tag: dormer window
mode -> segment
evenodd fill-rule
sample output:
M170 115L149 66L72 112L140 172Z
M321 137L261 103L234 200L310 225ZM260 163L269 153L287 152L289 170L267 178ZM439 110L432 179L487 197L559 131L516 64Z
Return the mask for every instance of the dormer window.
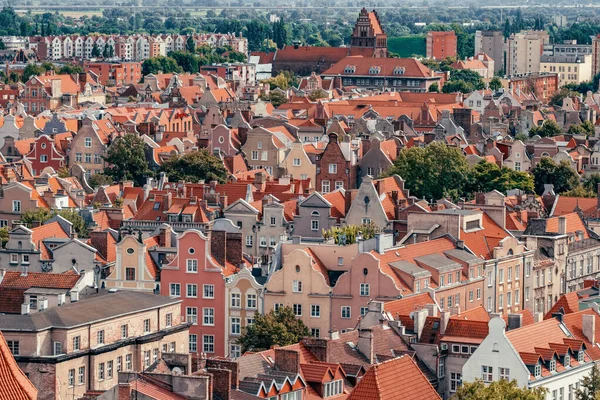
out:
M551 373L556 372L556 361L557 360L553 359L550 361L549 368L549 369Z
M396 75L403 75L405 72L405 68L403 67L398 66L394 68L393 74Z
M579 363L583 363L584 361L584 354L583 350L580 350L578 353L578 361Z
M369 70L369 74L379 74L381 70L381 67L377 66L371 66Z
M570 367L570 355L567 353L564 357L563 365L566 367Z
M534 371L534 375L537 379L538 378L541 376L541 365L536 363Z
M328 382L324 384L323 393L323 397L325 398L334 396L339 395L343 393L343 382L342 379L334 381Z
M355 73L356 69L356 66L351 65L347 65L344 70L344 73L347 74L351 74Z

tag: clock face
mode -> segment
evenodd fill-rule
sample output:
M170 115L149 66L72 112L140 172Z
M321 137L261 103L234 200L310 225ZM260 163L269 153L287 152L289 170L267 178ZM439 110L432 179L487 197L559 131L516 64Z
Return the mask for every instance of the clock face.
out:
M52 270L52 265L49 263L42 263L41 268L43 272L51 272Z

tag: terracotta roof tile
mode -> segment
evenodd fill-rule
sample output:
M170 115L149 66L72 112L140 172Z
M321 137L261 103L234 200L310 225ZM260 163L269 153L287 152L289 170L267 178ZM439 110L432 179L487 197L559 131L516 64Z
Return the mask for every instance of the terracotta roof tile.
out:
M423 293L405 297L401 299L385 302L383 306L385 311L391 313L394 318L398 316L409 316L412 312L417 311L427 304L436 304L428 291L427 293Z
M37 390L21 370L18 365L8 347L8 345L2 333L0 331L0 400L32 400L37 399L38 394Z
M563 214L562 217L566 218L566 227L567 233L574 233L578 231L582 231L585 239L589 238L589 234L585 225L579 214L573 212L569 214ZM551 233L558 233L559 217L554 217L546 219L546 232ZM577 236L575 240L578 240Z
M488 313L483 306L479 306L470 310L464 311L459 314L454 315L449 318L452 319L458 319L474 321L483 321L487 323L490 319L490 317Z
M368 370L356 386L347 400L385 400L400 399L425 400L442 399L431 385L411 357L405 355L400 357L374 365Z
M4 288L27 289L34 287L44 288L65 289L69 289L73 288L80 278L80 275L70 273L66 274L46 273L39 273L31 272L26 275L28 276L21 276L21 273L17 271L7 271L4 278L0 284L0 287Z
M461 229L460 235L460 239L464 241L466 247L468 247L475 256L487 259L493 259L493 249L498 246L499 242L503 239L511 235L484 212L482 216L482 228L484 229L468 233Z
M573 313L579 311L579 296L577 292L572 292L561 295L557 302L553 306L544 317L544 319L548 319L553 318L552 315L562 310L564 314L568 314Z

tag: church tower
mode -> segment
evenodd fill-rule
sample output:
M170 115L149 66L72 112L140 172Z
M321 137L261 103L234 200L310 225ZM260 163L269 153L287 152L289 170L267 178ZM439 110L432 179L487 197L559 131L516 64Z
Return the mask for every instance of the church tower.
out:
M377 14L375 11L368 12L364 7L360 13L353 31L351 38L350 46L353 48L373 48L373 57L387 57L388 52L387 45L387 36L383 30Z

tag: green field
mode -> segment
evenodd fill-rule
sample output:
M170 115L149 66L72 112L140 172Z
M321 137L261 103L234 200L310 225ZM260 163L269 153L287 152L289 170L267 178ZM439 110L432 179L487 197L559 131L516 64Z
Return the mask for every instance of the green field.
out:
M425 35L410 35L410 36L394 37L388 38L387 42L389 51L397 54L401 57L409 57L413 55L420 55L425 56L426 50Z

